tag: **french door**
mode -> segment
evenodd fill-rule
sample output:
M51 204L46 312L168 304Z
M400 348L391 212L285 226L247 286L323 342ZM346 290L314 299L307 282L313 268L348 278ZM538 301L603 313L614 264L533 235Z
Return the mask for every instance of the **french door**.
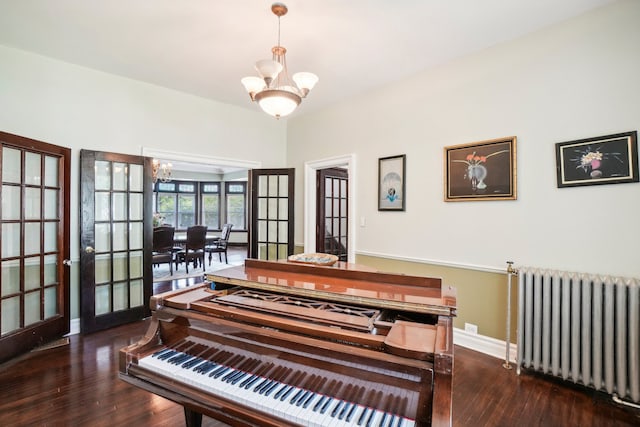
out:
M148 305L152 290L151 250L152 246L152 190L151 159L146 157L85 150L80 152L81 168L80 174L81 186L81 239L80 256L81 278L80 292L81 306L81 331L85 333L101 330L147 317L150 313Z
M68 266L70 254L69 237L69 197L71 150L66 148L6 133L0 132L0 160L1 198L0 219L2 230L0 236L1 245L0 262L0 362L60 337L69 332L69 272Z
M348 170L340 168L319 169L316 174L317 190L316 210L317 214L316 223L316 252L334 254L342 261L348 261Z
M294 191L295 169L253 169L249 171L250 213L251 217L249 223L249 257L258 259L267 260L284 259L293 254L294 248Z

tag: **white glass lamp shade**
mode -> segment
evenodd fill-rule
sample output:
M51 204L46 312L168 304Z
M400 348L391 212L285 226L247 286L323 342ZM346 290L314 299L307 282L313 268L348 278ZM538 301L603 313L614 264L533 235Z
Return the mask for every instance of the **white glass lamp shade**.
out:
M256 95L256 100L264 112L277 118L283 117L291 114L300 103L302 99L296 94L288 91L273 89L275 90L264 90Z
M291 76L298 87L303 97L306 97L309 91L314 87L318 80L318 78L315 74L308 72L299 72Z
M241 83L242 83L246 90L252 97L258 92L265 88L266 84L264 80L258 77L252 76L248 76L250 77L245 77L241 79Z
M282 71L283 67L279 62L269 59L259 60L255 65L255 68L263 79L269 84L272 80L276 78L278 74Z
M314 74L309 72L298 72L292 76L294 81L299 88L303 90L310 91L315 85L319 81L318 77Z

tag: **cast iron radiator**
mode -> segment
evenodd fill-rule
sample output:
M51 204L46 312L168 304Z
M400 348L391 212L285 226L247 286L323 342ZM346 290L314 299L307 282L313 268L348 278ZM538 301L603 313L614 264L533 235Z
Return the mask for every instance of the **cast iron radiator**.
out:
M627 278L565 272L523 267L518 269L518 339L517 348L519 373L521 368L530 369L555 376L634 402L640 402L640 280Z

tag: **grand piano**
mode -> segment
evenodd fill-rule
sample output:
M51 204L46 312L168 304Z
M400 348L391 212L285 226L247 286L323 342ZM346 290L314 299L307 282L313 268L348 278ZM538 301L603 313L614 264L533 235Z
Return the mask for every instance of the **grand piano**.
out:
M122 349L119 356L119 375L122 380L183 405L187 426L200 426L203 414L235 426L451 426L453 355L452 318L456 313L455 289L441 284L441 279L378 272L355 264L339 262L331 266L320 266L284 261L266 261L247 259L244 266L231 267L208 275L202 284L153 296L150 302L153 313L148 330L140 341Z

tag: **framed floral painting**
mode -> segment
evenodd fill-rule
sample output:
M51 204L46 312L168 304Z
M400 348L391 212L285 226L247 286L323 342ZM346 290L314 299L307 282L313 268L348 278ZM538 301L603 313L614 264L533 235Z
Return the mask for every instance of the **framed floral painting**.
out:
M572 141L557 143L556 149L557 184L558 188L575 186L639 182L638 168L637 131L628 132Z
M398 155L389 157L379 158L378 171L378 211L405 211L405 171L406 155Z
M446 147L444 148L445 166L444 164L445 201L512 200L517 199L516 172L516 136L502 138L472 143Z

